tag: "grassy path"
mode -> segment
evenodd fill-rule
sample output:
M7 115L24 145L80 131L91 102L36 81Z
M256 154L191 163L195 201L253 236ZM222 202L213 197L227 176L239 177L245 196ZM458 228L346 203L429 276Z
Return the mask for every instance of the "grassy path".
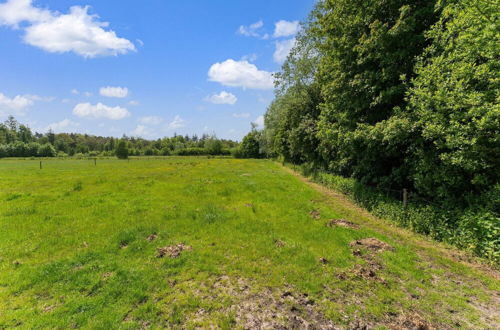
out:
M98 160L97 166L86 160L49 160L40 171L37 162L28 160L0 160L0 328L149 328L190 328L214 326L221 328L265 328L288 327L351 328L365 326L375 328L499 328L499 274L465 258L454 250L393 226L356 207L340 195L313 184L275 163L264 160L213 159L190 157L170 157L164 159Z

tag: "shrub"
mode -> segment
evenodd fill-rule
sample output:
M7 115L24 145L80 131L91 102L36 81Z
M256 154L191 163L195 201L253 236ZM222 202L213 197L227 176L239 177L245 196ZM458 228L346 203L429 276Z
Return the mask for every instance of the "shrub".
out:
M117 158L122 159L127 159L129 154L129 151L126 144L126 141L122 140L119 141L116 151L116 154Z
M41 145L38 150L38 156L43 157L55 157L56 155L56 151L54 147L51 144L47 143L42 145Z

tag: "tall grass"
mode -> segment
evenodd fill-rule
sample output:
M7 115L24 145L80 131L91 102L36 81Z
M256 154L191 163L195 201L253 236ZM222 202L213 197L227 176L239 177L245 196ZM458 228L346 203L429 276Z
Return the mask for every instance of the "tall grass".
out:
M402 200L375 188L366 186L353 179L339 176L319 170L308 164L296 165L286 164L290 167L313 180L317 183L345 194L356 203L377 216L394 222L403 227L409 228L415 232L429 236L436 240L448 243L486 259L497 266L500 262L500 218L492 207L485 207L483 201L478 200L477 205L469 206L464 206L445 204L441 205L410 196L407 206L403 205ZM499 198L498 189L494 189L489 194L483 195L482 199L491 200L494 204Z

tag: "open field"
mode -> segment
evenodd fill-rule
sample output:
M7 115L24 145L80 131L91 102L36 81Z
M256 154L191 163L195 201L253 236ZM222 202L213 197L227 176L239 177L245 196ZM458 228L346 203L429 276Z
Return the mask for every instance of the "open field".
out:
M457 259L458 252L390 225L353 206L340 196L309 184L274 162L263 160L213 159L190 157L171 157L163 159L98 160L96 166L89 160L45 160L41 171L36 160L0 160L0 328L63 328L74 327L97 328L189 328L214 326L222 328L241 327L305 327L309 324L322 328L386 327L391 328L499 328L500 284L497 272Z

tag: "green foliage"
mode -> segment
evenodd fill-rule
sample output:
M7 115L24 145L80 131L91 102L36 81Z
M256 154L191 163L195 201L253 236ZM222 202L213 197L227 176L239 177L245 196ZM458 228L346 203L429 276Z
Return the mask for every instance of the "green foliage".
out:
M124 140L120 140L116 149L116 156L120 159L127 159L129 154L129 152L126 141Z
M416 68L417 75L409 92L409 103L408 112L403 115L413 123L412 133L419 136L411 151L412 171L412 180L419 191L445 198L451 195L458 197L471 192L484 192L500 181L500 106L499 102L500 96L500 43L498 22L500 9L499 2L480 0L452 1L445 9L440 20L428 34L433 43L424 53Z
M500 9L498 2L485 0L323 0L318 2L298 37L297 43L277 77L277 95L266 112L264 138L267 154L297 164L308 164L313 171L319 169L354 180L358 185L390 189L407 188L446 211L436 213L422 204L412 217L398 222L416 230L490 257L497 241L489 238L496 230L490 225L499 212L498 203L491 203L484 197L496 189L500 175L500 94L500 62L498 16ZM401 218L400 210L376 198L377 210L391 218Z
M438 205L420 203L410 196L409 205L404 209L401 199L389 196L385 191L366 186L351 178L347 178L316 170L312 165L308 163L293 167L303 174L309 176L316 182L340 192L348 196L354 201L375 215L409 228L418 233L428 235L437 240L446 242L473 252L478 255L485 257L496 263L500 263L500 220L499 216L487 208L481 207L484 203L479 202L464 209L457 206L451 206L444 208ZM500 184L483 197L493 203L500 201Z
M47 143L42 145L38 148L38 156L43 157L54 157L58 154L57 153L55 149L51 144Z
M262 132L252 129L252 131L245 136L242 141L239 147L235 150L233 155L237 158L261 158L263 155L260 149Z
M28 127L17 122L11 115L4 123L0 123L0 157L37 157L40 145L51 144L55 150L57 154L82 157L115 156L119 139L111 137L105 137L73 133L54 133L50 131L45 134L33 133ZM229 149L234 148L239 144L235 141L227 140L204 134L199 139L197 135L189 136L176 135L155 140L148 140L140 138L123 136L122 140L126 141L129 156L167 156L172 154L195 155L229 155ZM202 148L202 152L194 151Z
M209 155L220 155L222 152L223 146L222 142L214 137L207 139L204 143L204 147Z

